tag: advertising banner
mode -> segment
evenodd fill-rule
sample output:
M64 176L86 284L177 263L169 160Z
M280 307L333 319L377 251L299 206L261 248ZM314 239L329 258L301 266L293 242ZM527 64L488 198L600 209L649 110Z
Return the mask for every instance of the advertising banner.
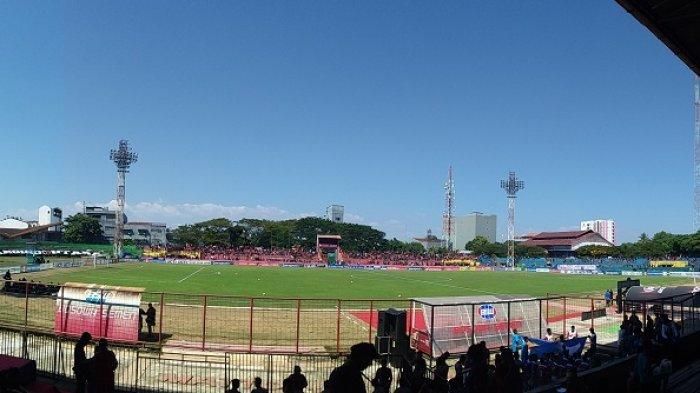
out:
M598 271L596 265L558 265L558 269L561 273L568 274L594 274Z
M140 288L101 286L95 284L67 283L59 290L56 301L54 328L54 332L73 335L79 335L85 332L90 332L94 338L103 337L108 339L124 341L138 341L139 327L139 311L141 295L144 289Z

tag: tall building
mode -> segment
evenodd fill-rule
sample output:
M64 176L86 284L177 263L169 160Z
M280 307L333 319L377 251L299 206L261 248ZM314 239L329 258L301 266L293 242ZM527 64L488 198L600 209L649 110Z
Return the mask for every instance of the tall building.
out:
M166 232L166 223L144 222L129 222L124 225L123 239L133 241L135 245L144 246L162 247L167 245Z
M113 242L115 237L117 222L117 211L108 209L110 208L99 206L84 206L83 213L88 216L96 218L99 222L105 237L109 242ZM127 222L125 214L123 222Z
M326 208L326 219L338 223L342 223L344 219L344 206L340 205L331 205Z
M496 231L497 219L496 215L489 215L478 212L474 212L466 216L452 218L454 230L453 231L451 241L454 250L464 250L466 244L477 236L481 236L492 242L496 242Z
M582 221L580 225L580 230L592 230L597 233L601 235L606 240L614 245L616 242L616 237L615 222L612 220L605 220L597 219L599 220Z

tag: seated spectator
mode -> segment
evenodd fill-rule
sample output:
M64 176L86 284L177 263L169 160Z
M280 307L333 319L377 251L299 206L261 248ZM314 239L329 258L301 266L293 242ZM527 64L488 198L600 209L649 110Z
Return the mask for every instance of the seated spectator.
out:
M549 341L547 342L552 342L556 341L556 337L553 333L550 327L546 329L546 334L544 338L544 340Z
M567 332L567 340L578 338L578 334L575 326L573 324L570 329L571 330Z

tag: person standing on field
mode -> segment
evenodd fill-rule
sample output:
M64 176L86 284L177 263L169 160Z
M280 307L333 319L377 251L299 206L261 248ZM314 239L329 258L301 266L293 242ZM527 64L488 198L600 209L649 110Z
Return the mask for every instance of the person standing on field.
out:
M151 338L153 337L152 330L156 323L156 311L152 304L153 303L149 303L148 308L146 312L146 321L148 332L148 337Z

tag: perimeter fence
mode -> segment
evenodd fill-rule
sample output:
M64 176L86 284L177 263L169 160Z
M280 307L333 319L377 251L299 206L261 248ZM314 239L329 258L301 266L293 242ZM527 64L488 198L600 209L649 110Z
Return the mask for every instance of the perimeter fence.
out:
M133 313L147 309L150 303L156 311L156 321L152 337L146 333L146 325L131 343L162 347L177 347L204 351L264 353L340 353L348 351L351 345L363 341L374 342L379 324L379 311L391 308L407 313L405 332L409 334L414 347L428 354L450 350L453 354L463 352L473 343L484 340L491 349L509 344L512 330L517 329L525 336L543 337L548 327L556 334L563 334L573 325L584 335L589 327L597 328L599 343L615 341L623 315L614 313L612 306L601 299L562 296L533 299L498 300L494 299L436 305L428 305L416 300L393 299L388 300L306 299L242 297L221 295L142 292L138 301L130 306ZM76 335L76 329L69 330L59 311L69 306L100 307L94 314L106 314L105 321L93 336L110 336L106 333L112 308L120 305L111 304L107 291L98 286L77 286L71 288L85 293L85 298L93 297L92 302L66 298L63 294L72 286L55 287L24 281L6 282L0 301L0 325L27 331L51 333L61 336Z

